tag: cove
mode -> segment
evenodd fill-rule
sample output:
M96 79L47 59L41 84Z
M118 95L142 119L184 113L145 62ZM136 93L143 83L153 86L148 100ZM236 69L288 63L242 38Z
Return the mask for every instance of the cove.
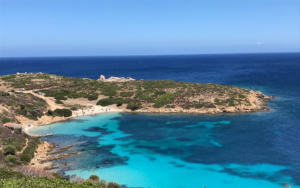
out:
M54 142L61 147L68 145L74 145L71 151L80 151L80 155L54 162L61 166L59 172L68 175L75 174L87 179L92 173L107 181L115 181L126 187L159 187L163 188L170 187L223 187L227 188L250 187L265 187L272 188L280 187L283 182L295 183L296 175L298 168L286 152L281 152L276 143L284 133L279 134L271 119L277 112L272 113L261 113L230 115L191 115L171 114L165 115L151 114L110 113L81 117L65 122L56 123L51 125L36 127L30 130L30 133L43 134L50 132L55 136L42 138L47 141ZM63 161L69 163L66 167L62 165ZM262 119L265 124L261 126Z

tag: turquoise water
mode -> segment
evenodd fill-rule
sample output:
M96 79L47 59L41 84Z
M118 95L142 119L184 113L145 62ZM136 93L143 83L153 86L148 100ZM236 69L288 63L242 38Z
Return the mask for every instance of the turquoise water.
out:
M241 187L281 187L280 183L293 181L291 176L282 175L283 170L289 170L292 166L280 164L271 164L263 161L265 156L250 156L254 155L271 155L273 151L254 151L248 150L240 151L243 140L237 139L242 135L236 135L236 139L231 137L236 134L235 128L245 132L248 127L241 122L236 125L236 119L242 119L246 116L253 120L263 118L271 114L263 113L258 113L242 115L219 115L215 116L183 115L171 115L108 113L95 116L88 116L75 119L68 122L57 123L49 126L43 126L32 129L32 133L41 134L51 132L56 136L47 138L47 140L56 142L61 146L72 144L76 146L71 151L81 151L82 155L56 162L68 162L70 167L64 170L66 175L77 175L87 178L93 173L108 181L115 181L123 185L130 187L223 187L233 188ZM246 148L257 141L250 143L244 143ZM222 153L222 147L231 152ZM264 130L270 129L267 124ZM273 138L279 134L274 132ZM228 133L228 138L223 136Z
M56 162L62 166L58 173L69 175L76 174L86 178L94 172L107 181L115 181L127 187L155 187L174 188L205 187L210 188L229 187L234 188L239 187L280 187L283 182L293 183L293 188L300 186L300 57L300 53L279 53L275 54L231 54L209 55L155 56L109 57L69 57L37 58L0 58L0 75L22 72L44 72L69 76L98 79L100 75L126 77L149 80L162 79L194 82L201 83L214 83L238 86L247 89L256 90L277 98L267 103L271 111L264 113L209 115L190 115L170 114L166 115L148 114L103 114L95 116L89 116L51 125L51 131L56 135L45 139L56 143L60 146L75 144L71 151L80 151L81 155ZM30 130L35 133L44 134L49 131L49 125ZM69 162L68 166L64 167L61 162Z

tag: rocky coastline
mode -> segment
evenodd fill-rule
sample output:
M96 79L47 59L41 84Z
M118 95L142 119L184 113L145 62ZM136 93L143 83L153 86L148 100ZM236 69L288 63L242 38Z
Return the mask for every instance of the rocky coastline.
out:
M267 103L264 101L273 100L274 100L274 97L265 95L260 92L251 91L247 98L251 105L247 105L243 104L232 106L219 105L215 105L215 108L207 108L203 107L199 109L195 108L185 109L181 107L177 106L176 106L172 108L153 108L151 104L141 109L133 111L132 110L124 109L124 112L133 113L173 113L194 114L211 114L230 113L234 113L238 114L243 113L262 112L266 112L272 110L267 107Z
M54 166L53 161L59 160L71 157L71 156L80 154L80 152L71 152L63 153L61 152L65 152L72 148L73 146L71 145L64 147L59 148L55 150L53 149L57 148L55 144L55 143L44 141L42 141L42 142L38 147L35 154L34 158L32 160L30 165L33 166L44 169L45 170L50 170L59 168L59 166Z

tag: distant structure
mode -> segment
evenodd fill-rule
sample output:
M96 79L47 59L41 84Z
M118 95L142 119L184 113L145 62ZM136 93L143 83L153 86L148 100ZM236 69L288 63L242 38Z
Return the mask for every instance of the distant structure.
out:
M98 81L107 82L123 82L132 81L136 80L130 77L124 78L126 77L115 77L113 76L107 79L106 80L104 75L101 75L99 79L98 80Z

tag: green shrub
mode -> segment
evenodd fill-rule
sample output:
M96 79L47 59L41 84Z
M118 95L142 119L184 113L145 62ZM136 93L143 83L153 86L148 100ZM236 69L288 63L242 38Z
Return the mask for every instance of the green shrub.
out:
M156 96L161 95L163 95L167 93L164 91L155 91L154 95Z
M106 188L106 186L103 186L99 183L95 183L87 181L80 183L67 181L63 179L57 178L35 177L33 177L27 176L19 172L14 171L4 168L0 168L0 187L7 188L16 188L20 187L25 188L45 188L43 187L52 188ZM115 185L119 185L115 183L113 183L115 184L111 184L112 188L120 188Z
M216 105L220 105L224 104L224 101L220 100L216 98L215 100L214 100Z
M68 109L56 109L55 108L54 113L58 114L58 116L64 117L68 117L72 116L72 111Z
M107 182L105 180L101 179L98 184L101 186L99 187L106 188Z
M166 105L166 108L175 108L175 106L173 105Z
M134 95L134 93L125 92L121 92L120 95L122 97L130 97Z
M37 121L38 120L37 117L36 117L31 114L27 115L25 115L25 117L31 120Z
M72 98L76 99L84 96L85 95L87 94L84 93L71 93L67 95L68 98Z
M121 105L125 104L130 102L121 98L115 98L111 100L114 101L112 102L118 106L123 106Z
M245 95L241 94L239 94L238 97L241 98L246 98Z
M100 180L99 176L98 176L94 174L90 175L89 179L91 179L95 181L100 181Z
M7 123L11 121L9 118L5 117L2 119L2 123L4 124Z
M216 106L215 105L210 103L211 104L209 104L204 107L209 108L216 108Z
M5 159L6 164L9 166L15 166L17 163L17 157L13 155L7 155Z
M174 99L175 99L175 96L173 94L169 93L156 99L156 101L154 105L152 106L155 108L159 108L164 106L168 104L172 104Z
M79 109L75 106L73 106L69 109L73 111L75 111Z
M63 179L63 178L60 174L56 173L52 173L53 176L57 179Z
M4 155L1 149L0 151L0 162L4 159ZM0 173L1 173L1 172L0 171Z
M96 105L106 106L114 104L114 100L113 100L110 98L104 98L106 99L102 99L98 101Z
M36 110L32 110L31 112L30 110L30 114L36 117L40 117L44 115L44 114Z
M99 99L98 98L98 94L90 94L88 97L89 102L90 101Z
M122 187L118 184L114 182L110 182L107 184L107 188L120 188Z
M65 104L60 100L56 100L55 103L58 104Z
M11 138L12 137L5 139L6 138L2 138L2 141L1 139L3 145L11 145L15 147L17 151L21 151L22 149L22 143L25 143L26 141L25 139L21 137L22 138Z
M30 155L28 154L21 154L20 156L20 160L24 162L29 163L31 160L32 159Z
M198 103L195 105L195 108L199 109L205 106L204 104Z
M30 162L33 157L34 157L34 152L35 154L36 149L40 143L39 139L36 139L28 143L27 147L25 149L21 155L24 155L24 158L23 159L25 160L20 159L25 162ZM26 156L25 155L26 154L29 156ZM29 159L28 157L29 157L31 158Z
M48 116L53 116L54 114L55 113L51 110L48 110L46 114Z
M121 100L119 100L115 102L118 107L123 105L123 101Z
M234 100L236 99L233 97L229 98L227 101L229 102L229 106L235 106Z
M65 96L61 95L57 95L53 97L57 100L67 100L67 98Z
M0 169L0 181L4 179L18 179L26 177L25 175L19 172L10 170L11 169L1 168ZM1 186L1 182L0 184Z
M116 95L117 93L118 88L116 86L112 85L105 85L105 86L101 88L101 94L105 95L106 96L112 97Z
M10 94L6 92L0 92L0 96L9 96Z
M20 115L25 115L23 116L27 115L27 111L28 113L27 109L17 109L17 113Z
M11 145L7 145L6 147L5 145L4 151L6 155L15 155L16 153L16 147Z
M131 110L134 111L139 109L143 107L142 106L138 104L129 103L126 108Z
M229 104L229 106L235 106L234 101L230 101Z

